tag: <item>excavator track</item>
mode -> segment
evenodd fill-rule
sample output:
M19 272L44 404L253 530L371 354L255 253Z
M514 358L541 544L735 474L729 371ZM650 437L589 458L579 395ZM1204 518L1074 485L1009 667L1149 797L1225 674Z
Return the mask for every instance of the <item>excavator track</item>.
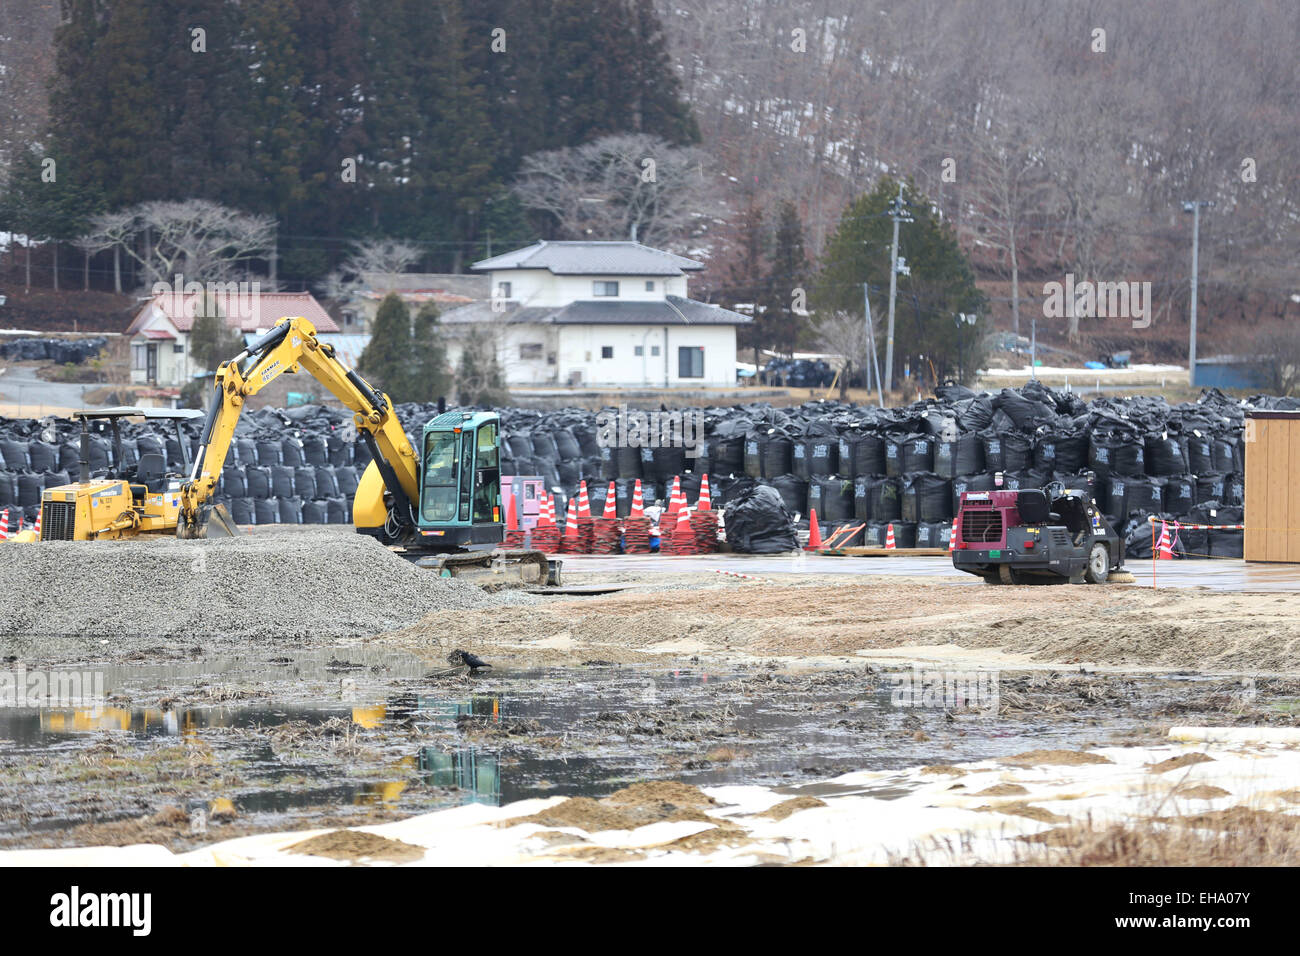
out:
M432 554L397 550L419 567L434 571L441 576L470 580L483 585L503 585L518 584L537 586L560 583L560 562L550 560L544 552L532 550L509 550L494 549L490 551L463 552L446 554Z

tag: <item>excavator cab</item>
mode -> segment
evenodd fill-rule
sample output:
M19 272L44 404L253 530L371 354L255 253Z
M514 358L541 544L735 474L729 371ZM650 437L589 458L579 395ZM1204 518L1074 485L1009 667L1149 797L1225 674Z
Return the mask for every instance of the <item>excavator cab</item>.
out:
M504 537L500 482L500 420L495 412L458 412L440 414L425 425L420 445L419 494L416 529L419 541L417 546L427 550L450 551L481 545L499 546Z

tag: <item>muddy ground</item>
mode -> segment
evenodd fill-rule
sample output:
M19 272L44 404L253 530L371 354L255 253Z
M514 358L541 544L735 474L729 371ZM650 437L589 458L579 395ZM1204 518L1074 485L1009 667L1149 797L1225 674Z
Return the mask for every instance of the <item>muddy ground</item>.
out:
M11 670L79 666L104 673L106 700L97 707L0 708L0 848L156 842L178 849L263 830L377 822L471 801L496 803L553 794L601 796L637 780L783 784L796 796L816 796L820 780L849 770L934 765L1046 749L1156 742L1175 724L1296 724L1300 719L1300 596L1060 587L958 588L915 579L839 576L774 578L764 583L712 577L619 574L628 590L606 595L442 608L403 628L341 640L336 634L295 633L278 640L214 637L200 629L168 639L71 635L46 643L0 637L0 657ZM995 696L950 694L914 707L898 706L901 677L966 671L993 668ZM446 655L462 647L495 665L475 675L449 666Z

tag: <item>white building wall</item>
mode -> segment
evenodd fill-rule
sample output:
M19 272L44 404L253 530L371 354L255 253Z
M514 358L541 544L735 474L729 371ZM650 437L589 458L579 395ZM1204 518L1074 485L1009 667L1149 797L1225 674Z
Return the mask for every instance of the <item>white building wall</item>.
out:
M576 301L662 301L667 294L687 297L688 282L685 276L668 277L650 276L556 276L545 270L502 270L491 272L492 295L497 295L502 283L510 282L510 292L506 299L525 307L559 308ZM618 297L595 296L593 284L597 281L615 281L619 283ZM646 283L653 283L653 289L646 289Z
M729 386L735 383L736 335L735 326L565 325L556 327L559 333L558 382L562 384L680 387ZM703 348L704 376L699 378L680 376L679 350L682 346ZM610 358L602 357L605 347L613 350Z

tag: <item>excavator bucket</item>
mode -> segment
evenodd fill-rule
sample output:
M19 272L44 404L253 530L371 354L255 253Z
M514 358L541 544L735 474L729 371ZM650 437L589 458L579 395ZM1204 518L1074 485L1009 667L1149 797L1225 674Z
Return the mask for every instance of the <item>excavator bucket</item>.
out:
M200 507L197 521L193 523L186 522L183 516L177 523L177 537L189 539L212 539L236 537L239 533L236 523L224 504L205 504Z

